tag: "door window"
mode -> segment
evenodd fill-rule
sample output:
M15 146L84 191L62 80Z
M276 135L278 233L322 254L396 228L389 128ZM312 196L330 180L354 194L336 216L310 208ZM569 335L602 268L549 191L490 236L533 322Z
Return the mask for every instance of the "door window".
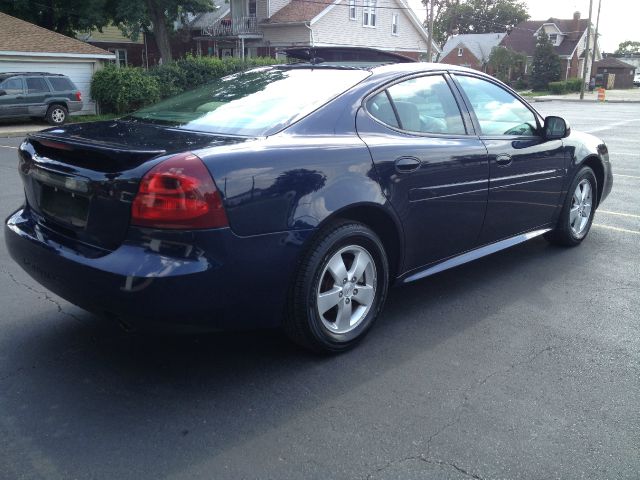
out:
M456 77L468 98L475 113L483 135L502 135L535 136L538 129L538 125L535 114L525 106L521 101L504 89L488 81L473 77L457 75Z
M29 94L42 93L47 93L50 91L48 86L45 81L43 77L38 77L34 78L26 78L28 92Z
M18 95L23 93L23 86L21 78L12 78L6 80L0 84L0 89L5 91L7 95Z
M369 112L380 121L394 127L413 132L464 135L466 132L459 108L451 91L443 76L439 75L414 78L391 86L387 91L394 105L392 107L384 92L371 99L367 105Z

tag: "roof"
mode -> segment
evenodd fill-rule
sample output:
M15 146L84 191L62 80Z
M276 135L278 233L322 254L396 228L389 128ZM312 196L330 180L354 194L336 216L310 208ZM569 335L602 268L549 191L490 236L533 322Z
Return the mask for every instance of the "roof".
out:
M201 29L213 24L217 20L225 16L230 10L229 3L224 0L211 0L212 5L215 7L215 11L201 13L196 15L189 25L191 29Z
M42 56L49 54L56 56L79 56L91 58L114 58L113 54L107 51L80 41L35 25L0 12L0 55L19 54Z
M617 58L613 57L608 57L594 63L594 68L616 68L635 69L635 66L622 61Z
M469 49L476 58L481 61L487 61L493 48L499 45L507 33L487 33L485 34L462 34L450 37L447 41L443 48L441 58L443 58L455 49L462 45Z
M332 5L331 2L323 0L316 2L301 0L293 0L288 4L286 5L269 18L264 20L262 24L278 24L310 22L312 20L325 9Z
M531 56L534 54L537 38L534 34L545 24L555 24L561 32L566 35L560 45L554 48L556 53L561 56L568 56L572 54L581 38L588 25L588 19L578 20L576 29L576 19L557 19L552 17L547 20L537 21L528 21L522 22L516 26L510 34L503 39L502 45L512 50Z

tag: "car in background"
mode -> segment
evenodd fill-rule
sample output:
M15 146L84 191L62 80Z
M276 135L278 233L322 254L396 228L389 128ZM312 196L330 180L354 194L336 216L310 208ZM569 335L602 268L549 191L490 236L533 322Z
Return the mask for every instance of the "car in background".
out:
M133 327L209 330L280 326L297 343L315 351L336 352L349 349L365 336L382 310L389 285L415 281L542 235L553 244L579 246L589 232L596 208L609 194L613 180L607 147L598 137L571 130L562 117L544 117L509 87L482 72L450 65L422 63L350 64L336 60L324 65L325 52L309 54L311 62L264 67L229 76L113 121L69 125L30 135L19 147L19 172L25 188L25 203L6 220L5 239L11 257L45 288L86 309Z
M65 123L70 113L80 111L83 105L81 93L75 84L65 75L36 72L28 72L10 73L0 73L0 119L6 119L26 117L45 119L49 124L57 126Z
M639 87L640 87L640 72L635 74L633 82L634 86Z

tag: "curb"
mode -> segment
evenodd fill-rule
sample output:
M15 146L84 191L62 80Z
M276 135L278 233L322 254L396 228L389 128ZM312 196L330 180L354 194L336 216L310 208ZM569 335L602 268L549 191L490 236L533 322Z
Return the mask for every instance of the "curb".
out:
M613 100L606 100L602 102L592 99L583 99L583 100L571 98L572 99L559 98L533 97L531 101L538 103L558 101L566 102L587 103L596 103L594 104L603 103L603 104L610 103L619 103L636 104L640 103L640 100L621 100L617 99Z

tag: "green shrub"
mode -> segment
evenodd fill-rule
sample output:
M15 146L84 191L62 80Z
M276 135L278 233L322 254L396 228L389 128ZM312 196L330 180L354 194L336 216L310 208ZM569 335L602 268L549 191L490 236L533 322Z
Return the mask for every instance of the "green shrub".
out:
M558 81L556 82L552 82L548 83L548 88L550 92L557 95L566 93L567 91L567 86L566 82L562 81Z
M129 67L118 68L114 66L107 66L94 74L91 85L91 97L98 102L102 113L114 113L121 114L133 111L147 105L158 101L160 97L158 81L141 68Z
M153 67L147 71L140 68L117 68L113 66L109 66L97 72L94 76L91 87L92 97L99 102L102 113L127 113L164 98L170 97L228 75L252 68L276 64L281 62L269 57L261 57L242 60L237 58L197 57L188 55L184 58L158 66Z
M567 91L572 92L579 92L581 89L582 83L582 79L580 78L570 78L565 82L567 86Z

